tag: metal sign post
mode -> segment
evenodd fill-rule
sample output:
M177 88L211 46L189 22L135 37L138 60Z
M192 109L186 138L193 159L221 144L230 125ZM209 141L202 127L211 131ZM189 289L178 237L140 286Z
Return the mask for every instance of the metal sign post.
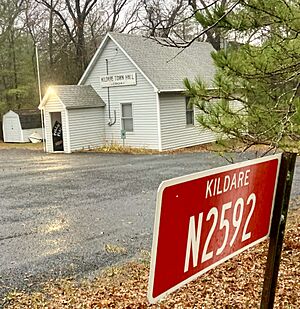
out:
M296 153L283 153L281 161L280 169L275 201L275 206L273 212L270 235L270 239L268 255L265 273L261 304L261 309L269 309L273 308L278 275L279 268L282 249L288 209L293 177L296 159Z
M121 129L121 138L123 142L123 148L125 146L126 132L126 130L125 129Z

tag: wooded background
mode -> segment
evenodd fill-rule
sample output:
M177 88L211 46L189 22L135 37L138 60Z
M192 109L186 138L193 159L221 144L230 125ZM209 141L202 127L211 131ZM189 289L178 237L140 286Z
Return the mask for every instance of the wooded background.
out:
M196 1L178 0L161 1L157 0L64 0L1 0L0 9L0 115L10 109L30 108L37 107L39 103L35 46L37 46L39 57L42 95L50 84L76 84L99 45L108 31L131 33L148 36L171 37L175 39L182 39L187 41L199 34L203 27L193 18ZM220 37L213 31L208 31L206 35L199 37L199 40L209 40L217 50L220 46ZM200 6L205 7L212 1L200 1ZM209 15L210 5L206 10Z
M297 0L112 0L0 0L0 115L10 109L37 107L39 102L35 45L39 53L42 93L52 84L76 84L105 35L109 31L132 33L145 36L168 38L168 41L160 40L160 44L178 48L178 52L196 40L210 42L216 50L212 55L217 72L213 81L214 93L198 78L193 81L185 81L186 94L192 104L202 112L197 120L203 126L217 133L222 140L234 137L250 146L257 144L270 145L270 149L284 148L291 141L300 141L300 6ZM231 109L232 102L236 102L239 109Z

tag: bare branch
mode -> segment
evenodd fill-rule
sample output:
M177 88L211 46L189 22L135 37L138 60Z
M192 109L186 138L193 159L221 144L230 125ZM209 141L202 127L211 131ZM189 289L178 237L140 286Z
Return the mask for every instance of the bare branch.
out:
M156 41L163 46L181 48L181 50L173 57L167 62L171 61L184 51L187 48L196 41L202 36L212 29L216 27L225 17L227 17L242 0L238 0L216 21L210 26L206 28L197 35L191 40L189 42L183 41L185 42L177 42L171 38L165 39L161 38L157 39L156 37L152 37L150 38Z

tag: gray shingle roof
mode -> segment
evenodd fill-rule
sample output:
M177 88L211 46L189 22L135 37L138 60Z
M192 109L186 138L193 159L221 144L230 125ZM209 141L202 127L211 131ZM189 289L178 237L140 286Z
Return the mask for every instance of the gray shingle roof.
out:
M207 86L212 86L212 80L215 73L215 69L211 55L214 50L211 44L203 42L195 42L189 47L179 54L178 53L182 50L178 48L163 46L154 40L140 36L134 35L115 33L110 33L111 37L120 45L137 65L159 90L184 89L183 80L186 77L193 81L197 77L199 77L206 82Z
M57 86L51 86L55 93L60 99L67 109L87 108L100 107L106 106L103 101L93 88L92 86L88 85L59 85Z

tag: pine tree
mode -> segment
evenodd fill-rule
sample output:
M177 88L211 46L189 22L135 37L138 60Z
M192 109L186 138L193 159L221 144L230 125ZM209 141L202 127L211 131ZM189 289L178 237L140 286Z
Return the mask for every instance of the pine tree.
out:
M195 18L207 27L216 24L226 38L239 37L240 43L231 44L217 52L212 54L217 70L213 83L213 87L209 87L199 79L192 81L185 80L186 92L191 98L191 104L195 105L200 111L198 119L201 125L216 132L220 139L233 137L245 143L248 147L258 144L268 145L272 148L284 147L289 140L300 140L300 6L297 1L289 0L250 0L246 1L230 1L223 5L216 8L209 18L198 11Z

